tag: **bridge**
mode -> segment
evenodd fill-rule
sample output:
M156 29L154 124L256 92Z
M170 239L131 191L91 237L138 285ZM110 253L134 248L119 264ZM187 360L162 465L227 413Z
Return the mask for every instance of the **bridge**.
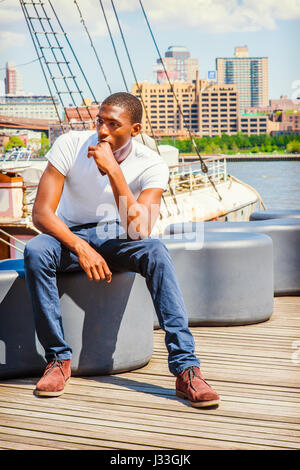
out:
M16 117L12 116L0 115L0 131L3 129L30 130L44 132L48 137L49 131L49 125L52 125L58 123L58 121L54 120L31 118Z

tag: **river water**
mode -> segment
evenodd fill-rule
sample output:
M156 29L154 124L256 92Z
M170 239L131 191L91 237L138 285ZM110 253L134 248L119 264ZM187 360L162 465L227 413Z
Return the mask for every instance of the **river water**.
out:
M245 162L243 161L231 162L227 161L227 172L244 182L249 184L255 188L259 193L268 210L281 209L300 209L300 161L250 161ZM36 161L34 166L44 169L47 163L46 161Z
M227 172L232 175L255 188L259 193L268 210L281 209L300 209L300 161L262 161L242 162L227 162Z

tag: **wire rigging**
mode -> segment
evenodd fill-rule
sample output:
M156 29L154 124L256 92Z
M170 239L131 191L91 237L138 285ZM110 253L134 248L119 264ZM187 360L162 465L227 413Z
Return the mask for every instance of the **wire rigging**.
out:
M123 32L115 6L113 0L111 2L116 19L127 56L133 74L137 89L138 89L141 101L146 115L146 118L150 128L152 136L153 137L158 154L160 154L160 152L154 133L148 113L147 108L144 102L142 95L142 90L138 82L136 74L133 65L129 52L125 38ZM180 212L176 198L172 187L169 183L169 190L177 209L178 215ZM142 138L144 145L145 143L142 133L141 135Z
M99 0L102 11L110 38L114 51L116 59L118 63L121 74L125 87L126 91L128 92L129 90L124 74L119 58L116 48L111 31L103 5L102 0Z
M52 20L47 13L44 6L46 2L36 0L28 1L20 0L21 5L38 58L51 96L56 109L57 116L64 132L65 124L62 127L62 122L56 107L56 105L47 75L49 76L56 93L68 120L68 125L72 130L75 126L70 118L62 96L69 96L75 109L76 109L79 119L84 129L88 128L86 121L81 114L81 110L75 102L74 94L78 94L84 104L84 97L78 85L75 74L71 70L70 62L68 61L64 52L64 48L59 38L63 37L67 44L67 51L71 51L80 72L92 96L94 101L97 101L96 97L76 55L74 50L50 0L47 1L61 31L55 31L52 25ZM41 27L41 31L36 30L33 20L38 20ZM89 106L85 105L91 121L93 121L93 117L90 110ZM49 60L45 53L48 50L53 58ZM31 6L34 10L30 15L27 5ZM71 80L74 86L73 92L69 85L69 80ZM57 67L59 73L53 73L53 67ZM46 40L46 45L40 39L41 35ZM47 31L44 25L44 20L49 27ZM57 85L59 84L64 85L65 89ZM68 71L64 72L63 67Z
M213 181L208 173L208 168L201 156L198 148L194 139L192 135L189 127L187 124L183 113L178 99L174 90L174 87L171 82L168 73L161 55L156 41L151 27L146 13L141 0L139 0L140 5L151 36L153 41L161 63L162 63L164 70L166 76L172 92L176 101L178 110L182 117L185 128L188 130L188 133L194 148L200 161L201 167L203 173L207 173L207 176L214 189L218 195L219 199L222 200L222 198L219 193Z
M33 31L28 19L28 13L25 6L24 1L20 0L21 9L22 9L28 29L35 49L37 55L37 59L35 60L39 60L43 75L45 79L47 86L49 92L56 112L57 117L60 123L61 129L62 127L62 123L59 112L48 80L47 75L44 69L42 60L43 54L41 58L35 41L34 39L33 32Z
M113 0L111 0L111 2L116 19L119 29L124 46L128 59L134 78L137 88L139 92L141 101L146 115L147 120L151 130L152 135L154 139L156 147L158 153L160 153L155 139L154 134L146 107L142 97L142 91L139 85L135 71L132 62L127 45L125 39L123 32L115 6ZM144 140L142 135L143 142L144 144Z
M68 38L67 34L64 30L60 21L55 11L51 2L51 0L48 0L48 1L53 12L57 21L70 49L77 64L88 87L92 95L94 101L98 101L97 100L91 87L83 70L78 59L72 46Z
M45 33L45 37L52 54L54 58L55 64L57 65L66 87L71 97L74 107L75 105L80 121L82 118L80 112L78 108L74 99L73 94L70 89L66 78L62 69L62 62L58 59L53 46L49 38L49 34L47 34L41 18L37 10L36 5L33 1L32 4L33 6L41 27L44 33ZM51 22L50 24L50 19L47 15L45 10L43 4L39 3L42 8L46 20L47 20L52 33L55 39L55 41L63 58L64 62L67 66L70 74L73 74L68 64L65 56L63 50L53 29ZM60 97L61 93L56 85L55 79L53 77L50 68L49 69L50 76L55 86L58 96ZM43 48L40 43L37 34L36 37L40 48ZM79 89L77 83L75 82L76 87L79 93ZM45 59L47 66L50 62ZM67 117L68 117L66 110L65 110ZM29 18L30 20L34 18Z
M38 61L38 60L42 58L43 57L39 57L37 58L32 60L25 63L20 64L16 64L16 67L19 67L17 68L31 64ZM6 70L6 67L2 67L1 66L0 71Z
M87 34L90 41L90 44L93 50L97 61L101 71L106 84L110 94L112 93L112 91L109 84L104 70L98 54L95 47L87 27L78 4L77 1L78 0L74 0L74 2L78 10L79 14L81 20L80 20Z

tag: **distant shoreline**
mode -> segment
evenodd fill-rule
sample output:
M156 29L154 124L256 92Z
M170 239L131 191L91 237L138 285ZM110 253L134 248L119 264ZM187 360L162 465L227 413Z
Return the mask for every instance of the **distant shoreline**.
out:
M228 154L221 154L227 161L286 161L300 161L300 154L263 154L256 153L258 154L236 154L232 155ZM184 162L193 162L198 160L198 156L194 154L179 154L179 158L184 160ZM202 158L208 158L212 156L220 156L220 154L213 155L200 154Z

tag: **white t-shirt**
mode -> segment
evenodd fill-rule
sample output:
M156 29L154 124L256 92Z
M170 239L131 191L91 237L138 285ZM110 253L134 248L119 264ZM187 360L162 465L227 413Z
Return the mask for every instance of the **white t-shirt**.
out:
M49 162L61 173L65 176L65 182L57 214L69 227L91 223L100 223L109 226L117 223L121 224L120 217L108 176L102 176L93 158L87 158L88 149L89 145L97 145L98 139L97 133L93 131L71 131L58 137L46 156ZM132 151L120 165L122 171L131 191L136 199L142 191L148 188L159 188L166 189L169 177L169 169L162 157L144 145L132 139Z

